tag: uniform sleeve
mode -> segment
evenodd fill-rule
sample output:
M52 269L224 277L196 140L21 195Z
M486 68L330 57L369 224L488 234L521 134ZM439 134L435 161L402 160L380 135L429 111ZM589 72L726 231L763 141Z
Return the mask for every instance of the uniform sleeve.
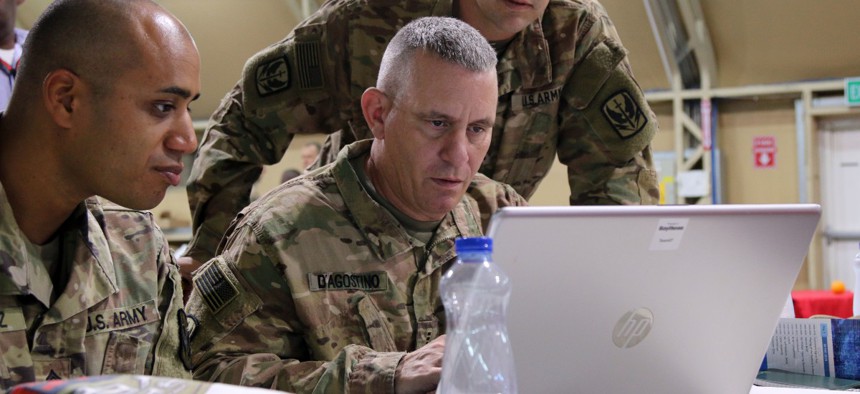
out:
M371 393L388 393L394 391L394 375L397 365L405 354L400 352L377 352L365 346L347 345L331 360L315 360L307 345L302 320L297 314L292 295L285 279L251 229L240 225L227 243L223 254L210 261L200 269L194 279L195 286L187 306L188 313L200 323L192 336L192 349L195 379L297 392L330 393L356 392ZM331 340L337 340L334 332Z
M511 186L491 179L479 173L473 179L467 191L470 201L480 214L480 218L482 229L489 229L489 225L493 214L498 210L504 207L511 206L527 206L528 202Z
M160 230L153 224L157 238L156 244L161 245L157 263L159 292L158 299L158 309L162 320L161 331L155 344L154 361L152 371L152 375L187 379L191 379L190 364L186 366L182 362L183 353L187 353L187 341L183 341L187 336L180 321L183 307L181 279L177 265Z
M241 209L248 205L252 186L259 178L263 165L276 162L282 157L292 138L292 134L275 132L268 134L255 122L244 115L242 101L243 93L241 85L237 85L224 99L210 121L194 161L187 187L189 202L192 214L194 237L186 254L198 261L205 261L214 256L218 243L231 221Z
M263 166L279 162L296 134L332 133L345 127L336 109L341 105L334 98L342 77L340 67L320 67L320 64L332 64L333 51L323 40L325 29L319 24L308 24L297 28L283 41L275 44L257 54L246 62L241 81L228 93L212 116L196 156L187 187L194 237L186 254L202 262L214 257L218 244L231 221L241 209L248 205L252 186L258 180Z
M560 111L560 137L558 149L559 160L567 166L571 192L570 201L572 205L654 204L660 201L657 180L651 157L650 143L658 128L657 121L632 73L625 51L608 16L598 3L591 2L587 11L580 16L586 20L577 24L582 30L576 32L577 62L562 91L564 99Z

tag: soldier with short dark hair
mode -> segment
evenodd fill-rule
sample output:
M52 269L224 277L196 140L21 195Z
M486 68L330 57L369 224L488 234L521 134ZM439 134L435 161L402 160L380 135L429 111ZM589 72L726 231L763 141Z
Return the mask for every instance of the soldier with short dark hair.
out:
M10 105L0 116L0 390L25 382L106 374L139 374L190 377L187 349L179 344L186 336L179 271L151 214L140 210L155 207L162 199L168 186L177 186L182 168L182 156L195 150L197 143L188 106L198 95L200 62L196 46L184 26L172 15L150 0L59 0L49 5L30 31Z
M362 94L361 107L374 139L355 142L342 149L335 162L294 179L255 201L236 218L219 254L196 272L187 311L199 321L192 342L195 378L303 393L425 393L435 390L440 377L445 325L444 312L437 288L442 274L455 261L454 238L482 235L491 215L500 207L526 203L511 187L476 173L491 143L497 91L495 52L479 32L455 18L416 19L398 32L384 53L378 83Z
M304 21L283 40L259 52L247 62L241 79L215 112L199 149L188 185L194 235L186 258L179 259L185 275L214 255L216 246L236 213L248 203L251 188L263 165L279 162L295 134L330 133L318 163L330 163L343 146L372 135L362 116L360 98L365 89L374 84L385 47L400 26L422 16L454 16L478 29L497 52L498 104L493 127L493 141L479 170L483 175L511 185L522 196L530 198L557 158L567 169L570 191L569 202L574 205L657 204L659 191L649 145L659 126L635 80L619 37L603 7L595 0L331 0Z

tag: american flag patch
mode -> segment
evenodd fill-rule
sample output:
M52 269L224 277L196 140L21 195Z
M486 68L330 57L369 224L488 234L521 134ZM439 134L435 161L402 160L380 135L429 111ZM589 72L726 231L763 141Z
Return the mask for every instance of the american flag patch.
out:
M307 43L297 43L295 49L296 57L296 61L298 65L298 84L301 89L315 89L323 87L323 76L320 61L320 55L319 42L311 42Z
M216 313L236 297L238 293L236 289L223 272L217 263L213 263L204 271L194 278L194 284L203 299L209 307L212 313Z

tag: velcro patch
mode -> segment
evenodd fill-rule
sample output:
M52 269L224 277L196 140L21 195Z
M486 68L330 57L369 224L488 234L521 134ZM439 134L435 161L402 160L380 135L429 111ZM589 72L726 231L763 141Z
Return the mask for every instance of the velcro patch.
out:
M622 139L626 139L635 135L643 129L649 120L636 101L627 90L621 90L610 96L604 103L602 107L602 113L609 123Z
M89 313L87 319L87 324L86 335L91 335L139 326L148 323L158 321L159 318L155 300L151 300L136 305L120 307L108 310L94 311Z
M179 338L179 346L178 355L185 368L190 371L193 367L190 340L191 335L196 328L196 324L194 324L194 320L185 313L184 309L180 308L177 312L177 318L179 326L178 332ZM193 327L188 327L191 322Z
M388 290L388 282L387 273L383 271L375 271L377 272L355 273L340 273L336 272L318 273L308 273L308 286L311 291L343 290L382 291Z
M317 40L312 42L303 42L295 44L296 61L298 69L298 87L301 89L315 89L323 87L323 76L320 59L320 44Z
M212 313L216 313L231 301L238 296L238 291L221 270L218 264L211 264L204 271L194 277L194 285L198 290L202 298L208 305Z
M289 63L287 57L285 56L273 59L266 63L258 65L255 71L256 85L259 96L267 96L284 90L289 88Z

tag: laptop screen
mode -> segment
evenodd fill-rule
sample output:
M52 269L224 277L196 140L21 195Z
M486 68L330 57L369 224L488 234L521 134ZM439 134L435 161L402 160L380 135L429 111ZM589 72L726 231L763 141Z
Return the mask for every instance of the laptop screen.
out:
M621 206L607 207L515 207L502 209L493 218L487 235L494 237L494 259L511 278L513 288L508 313L508 329L514 353L520 392L539 393L573 392L748 393L782 309L804 259L820 215L819 205L798 205Z

